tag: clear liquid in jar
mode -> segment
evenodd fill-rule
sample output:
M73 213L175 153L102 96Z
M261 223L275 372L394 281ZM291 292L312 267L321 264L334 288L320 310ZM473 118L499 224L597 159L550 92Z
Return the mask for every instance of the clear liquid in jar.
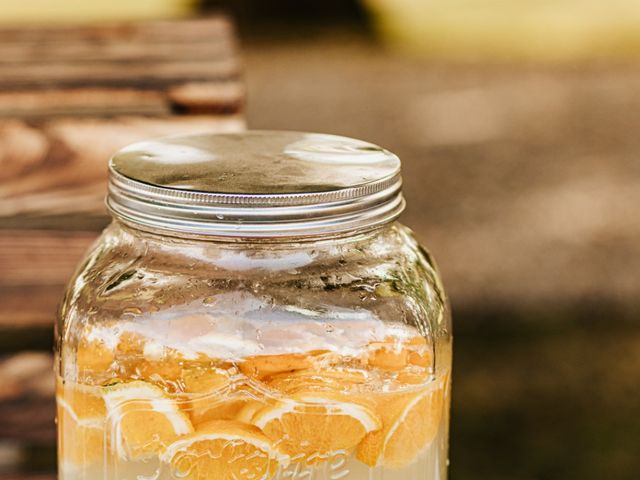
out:
M412 327L395 325L387 331L378 329L374 338L361 345L351 344L348 349L336 349L321 342L308 344L303 352L269 348L276 344L274 332L264 331L258 336L264 351L235 357L181 351L144 332L119 329L117 338L104 339L104 333L86 336L78 345L73 365L65 365L57 383L60 480L286 480L367 480L446 479L446 470L450 364L449 358L438 358L438 369L434 369L433 347ZM219 342L230 344L237 339L224 337Z

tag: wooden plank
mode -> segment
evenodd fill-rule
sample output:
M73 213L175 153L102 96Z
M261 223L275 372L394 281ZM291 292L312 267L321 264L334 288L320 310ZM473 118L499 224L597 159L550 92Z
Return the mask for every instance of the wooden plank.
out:
M29 230L0 230L0 263L2 270L0 277L0 333L7 342L0 338L0 351L4 351L27 347L34 348L49 347L53 322L67 282L85 253L97 236L98 232ZM30 331L35 337L29 336Z
M57 478L57 474L53 473L11 473L3 475L3 480L54 480Z
M52 351L54 344L54 334L53 321L56 317L57 306L62 298L62 292L56 292L53 307L50 311L44 312L47 315L40 315L40 325L34 325L20 321L23 319L32 322L34 317L28 317L22 312L15 310L21 315L7 316L5 317L13 323L0 324L0 351L3 354L9 354L18 353L26 350L41 351ZM35 296L40 292L24 289L20 290L25 294L31 294L24 304L30 307L40 303L40 298ZM63 287L59 288L62 291Z
M121 87L133 84L140 87L156 89L183 82L187 79L194 81L235 78L238 74L240 64L235 58L223 58L209 61L193 60L156 63L128 62L120 68L114 68L114 63L101 61L78 63L73 62L57 64L35 64L21 65L19 69L12 65L0 65L0 89L19 89L37 87L77 88L87 85L106 87Z
M170 88L167 93L167 97L170 105L176 113L196 115L201 115L209 113L235 113L241 110L244 104L244 99L245 95L244 86L237 82L230 81L225 83L201 82L191 82Z
M2 265L2 274L0 278L0 288L7 288L33 285L36 278L38 286L57 286L65 283L73 272L79 260L96 238L96 232L80 232L25 230L2 230L0 234L0 265ZM6 298L1 304L11 300Z
M0 200L0 217L9 217L28 214L68 214L80 212L88 214L104 214L104 197L106 193L107 170L106 165L108 158L121 147L142 139L166 135L217 131L222 132L238 131L244 127L244 120L238 115L198 116L166 117L168 118L119 117L112 119L73 118L51 120L40 126L33 126L21 121L0 121Z
M127 115L168 116L173 113L188 114L204 114L237 113L243 105L244 89L237 81L227 80L219 81L189 82L161 89L86 87L63 89L24 90L16 91L0 91L0 118L22 118L28 120L62 116L99 117L109 117Z
M164 38L151 42L133 42L128 39L113 38L108 41L93 42L71 41L36 41L27 43L7 41L0 45L0 64L11 64L16 65L33 63L37 62L48 63L103 61L107 60L117 62L143 61L147 62L174 61L178 59L198 59L205 60L213 58L226 58L234 55L236 48L234 38L220 37L212 38L203 37L194 38L187 42L177 42Z
M0 417L0 439L10 439L33 444L50 444L55 442L55 405L54 401L55 385L55 379L52 374L53 358L51 354L42 352L23 352L16 355L0 358L0 376L3 380L0 386L0 409L3 413Z
M165 116L173 113L188 114L195 112L206 114L236 113L242 105L243 90L240 83L241 68L232 24L223 15L198 20L162 21L83 27L0 29L0 118L39 118L55 116L110 116L127 114ZM179 95L171 94L172 89L197 84L195 97L193 88L181 89Z
M6 439L19 440L25 443L41 445L54 443L56 439L55 430L55 405L52 393L50 396L19 398L12 400L0 400L0 409L3 413L0 417L0 440ZM52 378L51 371L47 375Z
M40 352L23 352L17 355L0 357L0 376L3 380L0 386L0 401L4 402L18 399L33 398L42 398L49 399L54 395L55 387L55 380L52 374L53 368L53 358L50 353Z
M158 90L142 90L130 88L111 89L96 87L82 88L64 90L54 89L42 90L0 91L0 118L38 118L67 115L84 116L98 116L132 114L157 115L169 115L170 109L164 94Z
M181 42L191 42L195 40L213 40L229 38L234 36L233 22L227 16L219 14L213 17L194 19L185 19L178 22L173 21L165 21L114 23L71 27L34 25L15 28L11 27L0 29L0 42L40 43L44 42L61 43L68 43L83 42L87 44L105 42L111 42L115 40L150 43L167 41L172 43ZM176 23L180 24L181 28L176 28Z
M52 373L53 323L65 286L83 255L108 220L104 205L107 182L107 160L118 148L143 139L173 134L238 131L244 128L243 108L244 90L240 80L241 69L231 23L224 16L202 20L154 22L83 27L0 29L0 351L5 357L0 356L0 441L8 445L44 448L50 455L55 441L54 379ZM13 478L51 479L47 474L26 476L15 474ZM37 470L27 455L24 466L29 470Z
M217 16L201 20L161 21L95 26L0 29L0 270L0 352L16 351L22 348L50 348L53 320L66 283L89 245L109 220L104 205L107 183L107 160L114 152L128 144L148 138L174 134L239 131L245 127L242 111L244 95L233 25L225 16Z
M119 117L115 119L56 119L36 128L21 122L0 123L0 165L8 167L0 170L0 226L8 220L13 228L0 228L0 263L3 273L0 277L0 328L27 329L52 325L65 285L87 248L107 221L104 204L107 182L106 161L112 153L121 147L144 138L183 133L238 131L245 124L239 116L195 116L165 118ZM91 231L71 231L39 230L55 213L63 220L49 226L66 229L72 219L78 227L87 229L87 218L94 227ZM25 335L21 335L21 343L29 339ZM38 216L43 216L44 223L38 223Z
M106 212L103 211L92 214L74 212L58 214L47 214L43 213L32 215L16 215L5 217L0 217L0 232L4 230L36 229L42 231L58 231L81 232L85 231L90 232L98 232L103 230L107 225L111 219Z

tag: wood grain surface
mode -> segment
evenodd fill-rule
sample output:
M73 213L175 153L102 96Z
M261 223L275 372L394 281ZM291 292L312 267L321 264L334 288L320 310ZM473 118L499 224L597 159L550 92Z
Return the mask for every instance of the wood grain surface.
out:
M23 120L12 120L0 121L0 216L0 229L5 218L27 215L67 215L79 212L90 214L103 211L103 200L106 192L107 160L116 151L127 144L147 138L173 134L236 131L243 128L244 124L241 116L236 114L222 115L207 115L201 114L164 117L123 116L112 118L75 117L71 118L55 118L34 126Z
M172 134L237 131L243 129L244 88L233 26L225 16L197 20L164 21L84 27L0 29L0 378L0 443L0 470L3 476L11 457L29 471L50 470L51 449L55 441L54 379L52 373L53 322L65 285L88 247L109 220L104 207L107 177L107 159L120 148L138 140ZM38 480L56 478L46 472L5 477ZM41 449L46 465L37 466Z

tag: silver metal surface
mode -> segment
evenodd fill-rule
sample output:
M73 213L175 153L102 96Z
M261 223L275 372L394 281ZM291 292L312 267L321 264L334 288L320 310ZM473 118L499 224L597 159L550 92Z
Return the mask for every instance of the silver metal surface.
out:
M116 217L139 228L170 233L243 237L300 237L339 233L370 228L394 220L405 207L401 191L400 162L398 157L382 148L364 141L332 135L279 131L249 131L237 134L217 134L171 137L137 143L124 148L113 157L109 164L110 179L107 205Z

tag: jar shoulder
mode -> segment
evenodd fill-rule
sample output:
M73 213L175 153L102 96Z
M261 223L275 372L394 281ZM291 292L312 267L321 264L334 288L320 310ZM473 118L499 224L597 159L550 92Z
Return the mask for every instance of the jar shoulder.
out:
M62 320L102 321L141 316L159 316L174 310L192 311L209 310L217 303L219 312L249 303L263 305L261 309L295 308L317 312L339 310L369 312L385 320L424 323L433 318L443 317L446 307L446 298L434 261L407 227L397 224L360 238L286 244L245 244L171 239L139 234L116 223L107 228L87 256L69 285L63 304Z

